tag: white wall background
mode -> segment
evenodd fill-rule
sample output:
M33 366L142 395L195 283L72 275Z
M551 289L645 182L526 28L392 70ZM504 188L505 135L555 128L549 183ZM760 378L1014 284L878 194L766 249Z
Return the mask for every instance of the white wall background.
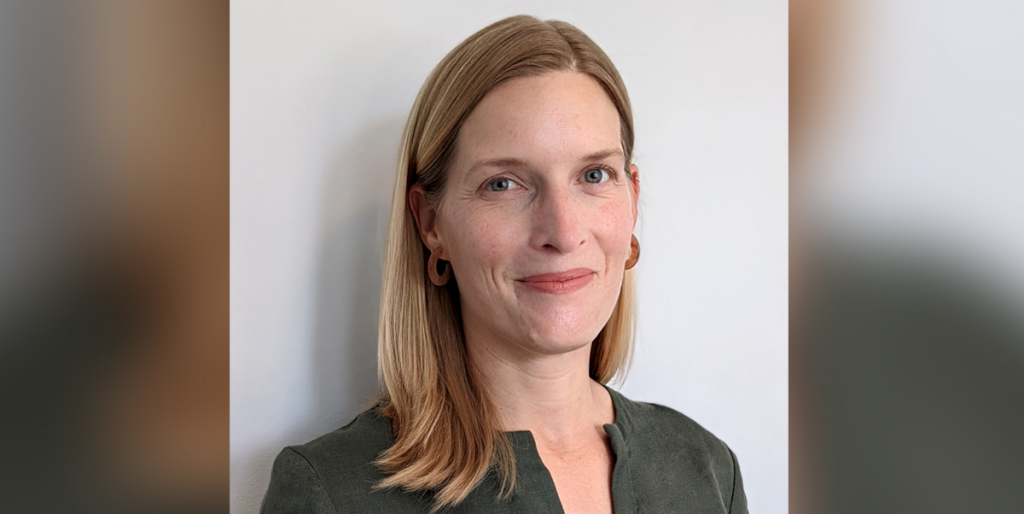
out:
M232 1L231 34L231 512L256 513L268 482L271 462L282 446L304 442L347 423L376 392L376 325L383 240L400 132L415 95L431 68L457 43L494 20L520 13L569 21L591 36L610 56L623 75L634 106L636 133L635 160L645 177L638 234L643 250L639 265L639 339L634 366L621 391L634 400L665 404L687 414L727 442L739 456L751 509L760 513L787 513L788 163L787 3L781 0L650 2L419 2L409 0L372 2Z

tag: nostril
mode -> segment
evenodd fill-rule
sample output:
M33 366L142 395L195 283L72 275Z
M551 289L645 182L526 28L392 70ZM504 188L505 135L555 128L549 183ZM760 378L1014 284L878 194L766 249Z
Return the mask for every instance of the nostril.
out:
M572 245L573 244L564 245L557 243L548 243L543 245L542 248L546 250L554 250L560 252L570 252L574 251L580 247L585 244L585 240L581 240Z

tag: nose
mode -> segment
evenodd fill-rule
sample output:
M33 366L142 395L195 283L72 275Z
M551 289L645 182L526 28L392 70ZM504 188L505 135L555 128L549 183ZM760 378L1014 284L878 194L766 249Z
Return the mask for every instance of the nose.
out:
M532 244L535 248L547 250L556 250L562 253L570 253L584 243L584 228L581 222L582 212L582 206L580 200L574 197L569 189L556 187L547 189L540 197L534 214Z

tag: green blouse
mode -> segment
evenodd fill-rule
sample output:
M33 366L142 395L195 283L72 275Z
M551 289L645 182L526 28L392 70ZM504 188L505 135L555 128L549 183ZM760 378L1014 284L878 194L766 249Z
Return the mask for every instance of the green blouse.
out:
M727 445L685 415L664 406L634 402L608 387L615 409L615 423L604 425L616 457L612 477L612 495L615 513L727 513L746 514L748 510L739 468L735 456ZM372 409L364 412L347 425L303 445L285 447L275 459L270 484L261 507L261 514L308 513L324 514L361 513L428 513L432 505L430 493L410 493L395 489L374 491L371 487L383 477L373 461L393 443L390 420ZM440 511L446 513L563 513L553 481L538 453L530 431L509 432L516 456L516 489L508 499L496 500L500 485L492 473L458 506Z

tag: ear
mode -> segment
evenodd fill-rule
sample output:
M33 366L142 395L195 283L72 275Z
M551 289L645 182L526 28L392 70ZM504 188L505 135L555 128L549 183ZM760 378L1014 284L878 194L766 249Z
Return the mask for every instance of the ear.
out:
M425 246L431 251L441 245L441 240L435 229L436 215L436 209L430 205L426 198L426 194L424 188L419 184L414 184L409 188L408 198L409 204L415 220L420 237Z
M638 217L638 202L640 194L640 176L638 168L635 164L629 164L628 170L632 184L634 194L633 195L633 205L634 227Z

